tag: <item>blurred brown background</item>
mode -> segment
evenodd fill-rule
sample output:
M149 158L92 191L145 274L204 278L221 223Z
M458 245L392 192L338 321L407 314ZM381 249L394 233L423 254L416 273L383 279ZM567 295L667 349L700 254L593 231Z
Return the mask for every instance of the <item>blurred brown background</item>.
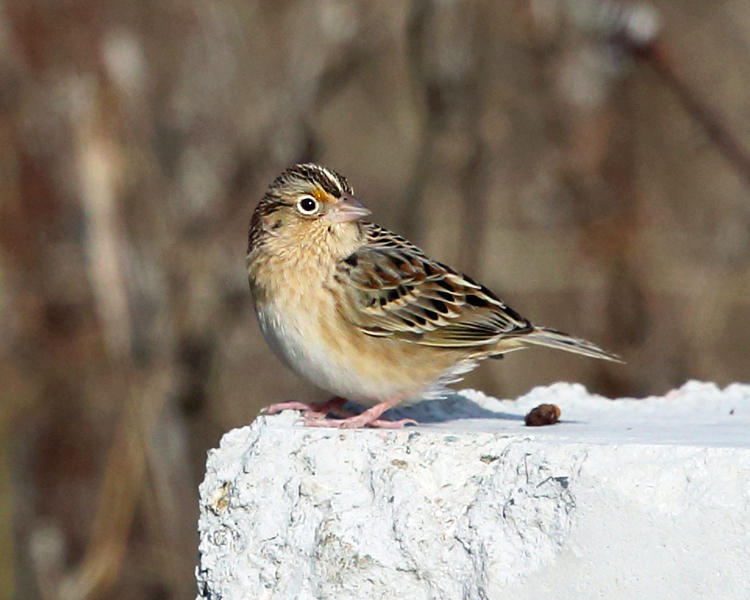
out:
M668 64L642 53L639 61L625 42L649 31L649 13L633 13L628 5L578 0L311 1L229 0L9 0L0 7L0 298L2 324L0 375L0 598L193 598L198 486L207 452L226 430L248 424L261 406L276 400L325 398L282 368L260 338L247 287L244 259L248 218L267 185L281 169L300 160L315 160L345 173L379 222L411 238L433 255L481 279L528 318L595 340L628 360L624 367L538 349L486 364L464 384L507 398L558 380L578 381L609 396L660 394L692 377L727 384L750 374L750 192L741 147L750 141L750 5L744 0L663 0L656 3Z

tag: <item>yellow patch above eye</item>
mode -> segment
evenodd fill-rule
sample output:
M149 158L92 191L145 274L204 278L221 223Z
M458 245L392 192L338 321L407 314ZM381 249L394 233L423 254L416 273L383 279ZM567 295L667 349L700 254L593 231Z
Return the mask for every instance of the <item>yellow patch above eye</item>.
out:
M313 190L311 195L317 200L322 203L330 203L336 200L330 196L325 190L318 186L316 186Z

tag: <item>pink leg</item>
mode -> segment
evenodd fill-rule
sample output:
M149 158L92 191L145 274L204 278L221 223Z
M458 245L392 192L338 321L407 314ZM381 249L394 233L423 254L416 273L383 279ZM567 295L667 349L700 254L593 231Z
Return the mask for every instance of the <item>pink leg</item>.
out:
M263 414L274 414L286 410L297 410L302 411L306 425L320 421L325 421L340 422L339 420L329 419L326 418L329 413L343 418L355 416L343 407L347 400L340 397L335 397L328 401L319 403L305 403L292 401L274 404L264 408L261 412Z
M355 415L344 408L344 404L346 404L347 400L340 397L335 397L326 402L313 405L316 410L309 410L304 412L305 422L312 420L325 419L328 414L332 414L341 417L350 417Z
M354 428L362 428L368 426L377 428L400 429L409 424L417 425L418 423L411 419L403 419L396 421L381 420L380 417L385 411L399 403L402 399L397 397L389 399L369 408L359 415L352 416L342 419L305 419L305 425L315 427Z

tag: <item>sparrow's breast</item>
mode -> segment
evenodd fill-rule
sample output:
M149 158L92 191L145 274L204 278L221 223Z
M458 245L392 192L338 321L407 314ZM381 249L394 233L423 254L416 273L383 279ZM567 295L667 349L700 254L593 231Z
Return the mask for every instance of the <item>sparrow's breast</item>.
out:
M340 332L335 332L335 323L331 323L329 319L334 318L325 307L315 306L309 301L301 303L293 308L281 302L256 303L256 311L261 330L269 346L286 366L318 387L342 397L367 404L375 403L395 390L386 389L360 368L360 361L347 352Z
M323 280L313 274L317 270L297 268L284 272L284 266L277 264L272 277L262 278L265 273L258 271L251 283L260 328L270 348L286 366L318 387L334 394L365 405L371 405L395 397L413 401L435 390L446 377L464 364L462 354L412 344L394 339L367 335L344 317L339 309L332 268Z

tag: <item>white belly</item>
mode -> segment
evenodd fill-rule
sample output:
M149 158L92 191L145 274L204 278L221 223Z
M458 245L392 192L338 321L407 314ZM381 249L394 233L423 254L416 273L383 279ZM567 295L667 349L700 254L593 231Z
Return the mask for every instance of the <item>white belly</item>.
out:
M305 314L302 319L290 316L290 311L282 311L269 302L261 306L256 305L256 311L262 332L267 342L277 356L292 370L318 387L338 396L366 405L372 405L395 395L401 395L402 390L370 380L363 374L356 371L351 361L347 361L345 356L336 356L322 343L317 315Z

